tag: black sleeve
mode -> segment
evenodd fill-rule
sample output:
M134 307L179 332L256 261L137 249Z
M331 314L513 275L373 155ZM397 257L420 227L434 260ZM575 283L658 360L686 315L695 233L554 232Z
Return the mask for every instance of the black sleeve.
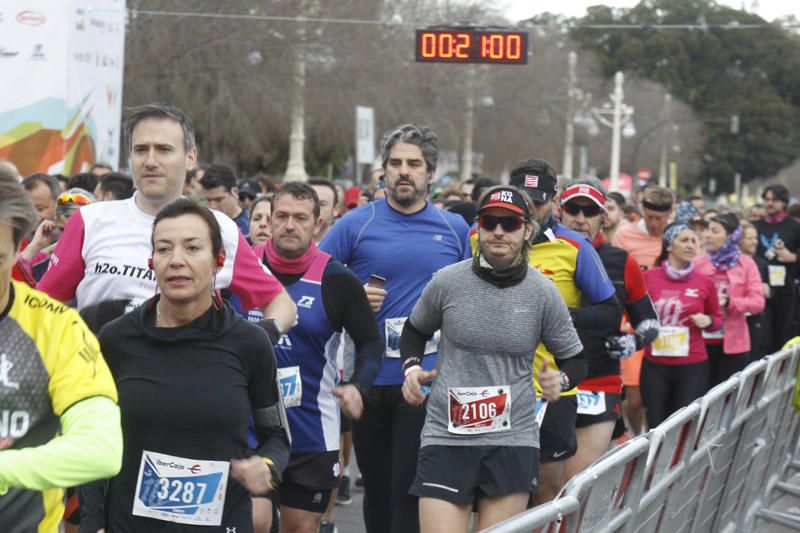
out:
M248 324L248 332L243 332L239 337L245 345L255 348L249 363L249 392L254 422L254 433L259 444L256 450L257 454L272 461L274 475L280 480L289 458L290 450L290 434L277 378L277 364L272 346L265 332L257 327Z
M570 384L570 388L573 388L586 378L588 374L588 364L585 352L582 350L577 355L564 359L558 359L557 361L560 369L567 377Z
M80 505L80 518L79 533L94 533L106 527L104 513L104 502L107 480L100 480L76 488Z
M400 338L400 350L402 361L402 366L404 370L409 367L417 365L421 366L421 363L427 341L432 336L419 331L411 322L409 318L405 323Z
M326 267L323 277L321 289L324 309L330 323L335 330L344 329L354 342L355 350L354 372L351 381L364 394L366 389L370 386L380 371L384 349L383 341L378 329L377 321L360 282L347 268L332 260Z
M599 303L585 306L575 309L570 309L570 313L573 319L573 323L576 329L581 328L618 328L621 322L622 314L622 310L615 295L612 296L606 300Z

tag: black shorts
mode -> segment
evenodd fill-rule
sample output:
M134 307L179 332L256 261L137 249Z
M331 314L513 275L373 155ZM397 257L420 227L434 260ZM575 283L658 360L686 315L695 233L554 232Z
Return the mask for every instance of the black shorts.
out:
M426 497L444 500L459 505L472 505L478 498L502 496L520 492L535 493L538 487L538 451L535 447L517 446L454 446L432 445L421 448L419 452L416 476L409 493L418 497Z
M577 450L577 441L575 433L575 427L577 411L577 396L565 396L553 403L548 403L540 431L540 462L543 463L564 461L575 454Z
M284 472L282 481L277 491L277 497L272 499L279 501L280 505L323 514L329 503L332 489L339 486L341 472L339 462L339 451L314 453L296 454L290 456L289 462Z
M582 391L592 395L587 402L579 402L578 410L575 424L576 428L580 428L604 422L615 422L621 418L621 407L622 395L606 392L596 392Z

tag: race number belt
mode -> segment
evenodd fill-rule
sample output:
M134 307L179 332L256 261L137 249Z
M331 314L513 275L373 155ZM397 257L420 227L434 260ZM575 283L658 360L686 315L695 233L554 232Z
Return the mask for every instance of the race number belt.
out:
M588 415L599 415L606 412L605 392L599 392L578 390L577 395L577 400L578 404L577 409L577 414Z
M510 387L504 384L503 386L481 387L450 387L449 392L449 414L448 431L457 434L478 434L505 431L511 429L511 406Z
M388 318L385 320L386 358L400 358L400 337L407 317L402 317L398 318ZM428 355L438 351L438 346L440 333L438 330L431 339L427 341L425 346L424 355Z
M548 403L543 397L539 396L536 400L535 411L535 420L538 426L541 428L547 409Z
M221 524L230 464L226 461L207 461L183 458L143 450L132 510L133 515L184 524L211 526L217 526Z
M302 397L302 383L299 366L277 368L277 376L280 385L285 407L289 408L301 405Z
M682 326L662 326L657 337L652 344L652 355L657 356L680 357L688 357L689 353L689 331L688 327Z

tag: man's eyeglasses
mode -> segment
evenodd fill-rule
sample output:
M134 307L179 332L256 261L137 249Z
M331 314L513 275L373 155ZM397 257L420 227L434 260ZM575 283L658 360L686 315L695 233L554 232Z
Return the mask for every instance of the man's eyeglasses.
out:
M58 196L57 200L57 204L62 205L66 204L71 203L78 205L88 205L92 203L90 199L84 195L79 193L69 194L71 193L63 193Z
M579 212L583 212L584 216L588 218L594 217L602 213L602 209L600 206L592 204L588 205L583 205L572 203L567 203L562 206L562 209L572 216L577 216Z
M516 231L521 228L524 223L523 219L515 216L502 216L480 215L478 221L480 227L488 231L494 231L499 224L502 228L504 232L508 233Z

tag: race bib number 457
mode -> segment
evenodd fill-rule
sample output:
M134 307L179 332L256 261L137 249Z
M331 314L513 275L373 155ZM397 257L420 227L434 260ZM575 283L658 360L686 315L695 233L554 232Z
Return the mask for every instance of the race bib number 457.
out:
M188 459L143 450L132 510L133 515L146 517L171 522L196 525L217 526L221 524L229 469L230 465L225 461L207 461Z
M510 390L508 386L492 387L454 387L449 389L449 416L448 431L457 434L477 434L511 430L511 401Z

